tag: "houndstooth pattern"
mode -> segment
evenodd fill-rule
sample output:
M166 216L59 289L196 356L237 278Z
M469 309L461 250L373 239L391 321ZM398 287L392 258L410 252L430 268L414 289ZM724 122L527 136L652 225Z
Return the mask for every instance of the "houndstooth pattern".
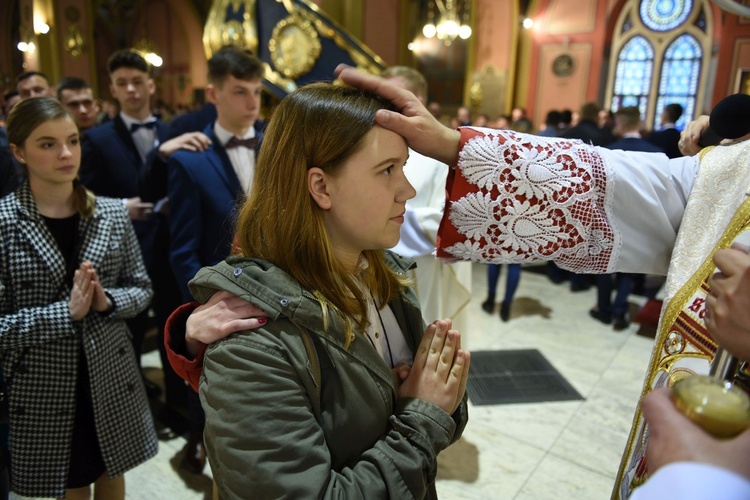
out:
M81 218L79 225L81 246L78 259L92 261L104 288L114 300L115 310L107 316L91 311L82 321L72 323L68 306L71 284L65 281L65 265L54 239L37 210L27 183L0 201L0 365L9 380L10 443L13 492L28 496L62 497L66 483L75 410L77 359L82 341L88 365L97 433L107 471L110 476L120 475L157 454L157 441L147 400L124 318L131 318L148 306L152 292L134 231L120 200L97 197L95 214L89 219Z

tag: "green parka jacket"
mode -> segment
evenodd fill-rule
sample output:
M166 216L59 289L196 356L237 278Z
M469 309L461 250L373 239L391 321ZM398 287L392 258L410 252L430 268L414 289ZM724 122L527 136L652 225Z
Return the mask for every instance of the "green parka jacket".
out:
M189 284L195 298L204 304L215 291L226 290L257 305L270 314L269 323L257 330L235 333L207 348L200 385L200 398L206 414L205 441L214 478L223 499L296 498L386 499L436 498L434 482L437 470L436 455L460 437L467 420L466 398L452 417L436 405L414 398L398 399L392 370L358 331L347 350L342 325L333 318L324 332L320 303L284 271L265 261L232 257L217 265L202 269ZM425 330L416 296L410 289L389 304L413 353ZM323 373L315 376L299 328L319 337L329 359L321 361ZM386 260L399 273L405 272L412 263L387 251ZM316 387L316 380L323 382L319 391Z

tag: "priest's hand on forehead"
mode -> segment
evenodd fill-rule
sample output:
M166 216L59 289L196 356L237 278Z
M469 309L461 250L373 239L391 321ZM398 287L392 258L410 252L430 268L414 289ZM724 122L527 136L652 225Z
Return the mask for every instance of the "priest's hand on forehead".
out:
M460 133L444 126L430 113L424 105L414 94L383 78L363 73L346 65L339 65L336 70L338 77L345 83L352 86L373 92L390 101L399 109L401 113L384 110L379 110L376 115L376 119L379 125L395 132L404 137L411 148L422 154L436 159L450 165L454 165L457 160L460 137Z

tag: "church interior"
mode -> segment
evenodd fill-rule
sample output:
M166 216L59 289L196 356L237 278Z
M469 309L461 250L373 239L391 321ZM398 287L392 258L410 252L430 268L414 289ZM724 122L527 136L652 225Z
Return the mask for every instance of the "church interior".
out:
M711 109L723 96L748 90L748 33L750 20L722 8L720 4L742 4L728 0L651 1L599 0L451 1L455 23L470 29L465 39L458 34L425 37L424 26L440 24L441 12L433 0L397 0L369 1L319 0L302 3L323 14L342 33L337 40L350 51L333 55L325 37L320 37L325 47L311 70L295 70L295 77L286 78L276 70L268 73L266 87L280 96L291 79L293 88L314 79L333 79L317 71L342 61L376 72L390 65L412 66L427 77L430 101L440 102L448 115L462 105L493 120L521 106L538 129L549 110L564 108L576 111L589 100L613 111L623 105L639 105L647 131L653 129L666 102L683 102L685 111L679 125ZM52 81L73 74L91 83L99 99L109 99L106 58L118 48L141 47L164 61L154 72L157 85L156 100L175 109L202 101L206 80L206 54L223 44L241 42L255 48L273 65L268 45L275 21L262 18L280 2L249 1L175 0L103 0L54 2L50 0L10 0L0 16L8 40L0 54L0 87L7 91L21 70L45 71ZM222 5L259 9L256 29L254 16L237 14L224 31L210 29Z
M567 110L578 121L587 102L597 104L602 119L626 106L639 109L643 136L661 128L666 107L677 102L683 111L675 124L679 131L729 94L750 94L750 2L741 0L4 0L0 15L5 41L0 50L0 91L15 90L15 78L24 71L42 71L52 83L73 75L89 82L103 110L112 103L106 60L116 50L133 47L148 57L156 87L151 106L165 122L206 103L207 58L225 44L233 44L253 50L265 64L262 116L268 118L285 95L310 82L335 80L333 69L341 62L378 75L389 66L408 66L422 72L429 88L425 103L437 104L436 117L446 124L473 124L537 133L559 125L549 123L549 112ZM487 293L486 265L472 264L471 299L465 306L467 332L462 332L466 348L474 352L537 349L579 395L579 399L501 404L469 404L470 421L461 439L440 455L436 490L443 499L604 499L612 493L654 344L655 324L635 320L640 308L653 299L662 277L649 276L630 296L626 323L619 329L590 317L598 295L592 278L580 286L550 278L543 263L525 265L507 317L482 309ZM180 466L186 443L185 433L160 438L158 456L126 473L126 499L213 499L210 465L196 475ZM155 332L149 332L141 359L145 378L157 387L162 384L162 367ZM468 109L469 122L460 123L460 109ZM502 291L507 270L499 277Z

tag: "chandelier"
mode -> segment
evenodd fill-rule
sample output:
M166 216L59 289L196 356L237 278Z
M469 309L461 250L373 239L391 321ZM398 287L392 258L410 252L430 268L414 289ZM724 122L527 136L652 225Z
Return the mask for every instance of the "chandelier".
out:
M435 0L430 2L428 10L428 20L422 30L423 35L427 38L431 38L436 37L441 40L448 46L458 37L465 40L471 36L472 30L469 24L470 9L469 6L470 0ZM435 23L436 13L437 6L437 23Z

